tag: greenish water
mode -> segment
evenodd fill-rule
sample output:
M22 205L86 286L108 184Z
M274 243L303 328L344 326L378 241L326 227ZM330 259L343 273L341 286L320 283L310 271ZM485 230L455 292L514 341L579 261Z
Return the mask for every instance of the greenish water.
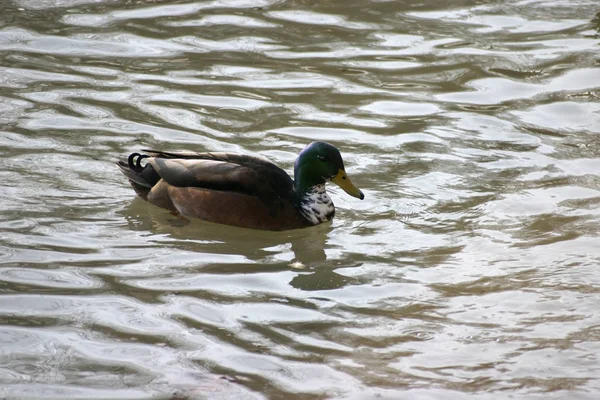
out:
M178 1L4 0L0 10L0 398L83 399L208 398L215 399L596 399L600 394L600 57L600 7L596 1L298 1ZM363 202L329 188L338 212L331 224L285 233L258 232L195 221L184 227L169 214L138 199L113 162L140 148L243 152L269 158L291 173L296 155L311 140L327 140L341 149L350 178L367 196Z

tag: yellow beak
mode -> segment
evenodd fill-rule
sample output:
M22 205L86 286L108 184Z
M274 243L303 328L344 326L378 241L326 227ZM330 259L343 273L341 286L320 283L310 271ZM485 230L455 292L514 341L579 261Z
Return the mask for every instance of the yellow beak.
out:
M344 170L340 169L337 174L330 180L335 183L347 193L352 196L360 199L364 199L364 195L361 190L356 187L350 180L347 176Z

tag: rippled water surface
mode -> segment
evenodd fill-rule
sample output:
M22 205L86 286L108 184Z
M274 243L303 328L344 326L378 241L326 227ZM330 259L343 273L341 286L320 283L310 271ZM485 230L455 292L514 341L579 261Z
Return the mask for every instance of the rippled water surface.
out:
M330 1L218 0L210 1L2 0L0 8L0 398L203 399L598 399L600 388L600 5L593 0L449 1ZM327 140L341 149L349 175L367 196L363 202L330 188L338 212L332 224L283 233L259 232L193 221L185 226L168 213L138 200L113 162L140 148L234 151L267 157L291 172L297 152L312 140Z

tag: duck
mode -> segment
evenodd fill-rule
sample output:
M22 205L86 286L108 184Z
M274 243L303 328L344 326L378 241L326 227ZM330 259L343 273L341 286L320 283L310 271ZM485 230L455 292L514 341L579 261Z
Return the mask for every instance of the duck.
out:
M364 193L355 186L347 176L340 151L330 143L318 141L309 144L300 152L294 164L294 180L284 170L268 160L251 155L221 152L175 152L147 150L130 154L126 161L121 160L116 163L139 197L151 204L171 211L175 216L196 218L214 223L258 230L281 231L305 228L331 221L335 214L335 207L325 188L327 182L333 182L351 196L363 200Z

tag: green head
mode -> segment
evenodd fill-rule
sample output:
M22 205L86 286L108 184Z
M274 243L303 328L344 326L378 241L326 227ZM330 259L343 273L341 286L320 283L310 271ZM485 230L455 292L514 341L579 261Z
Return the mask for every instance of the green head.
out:
M335 183L350 195L364 200L364 194L351 183L350 179L346 175L342 158L338 149L329 143L323 142L312 142L301 151L295 163L294 168L295 190L299 193L304 193L308 191L313 187L317 185L323 184L327 181L331 181Z

